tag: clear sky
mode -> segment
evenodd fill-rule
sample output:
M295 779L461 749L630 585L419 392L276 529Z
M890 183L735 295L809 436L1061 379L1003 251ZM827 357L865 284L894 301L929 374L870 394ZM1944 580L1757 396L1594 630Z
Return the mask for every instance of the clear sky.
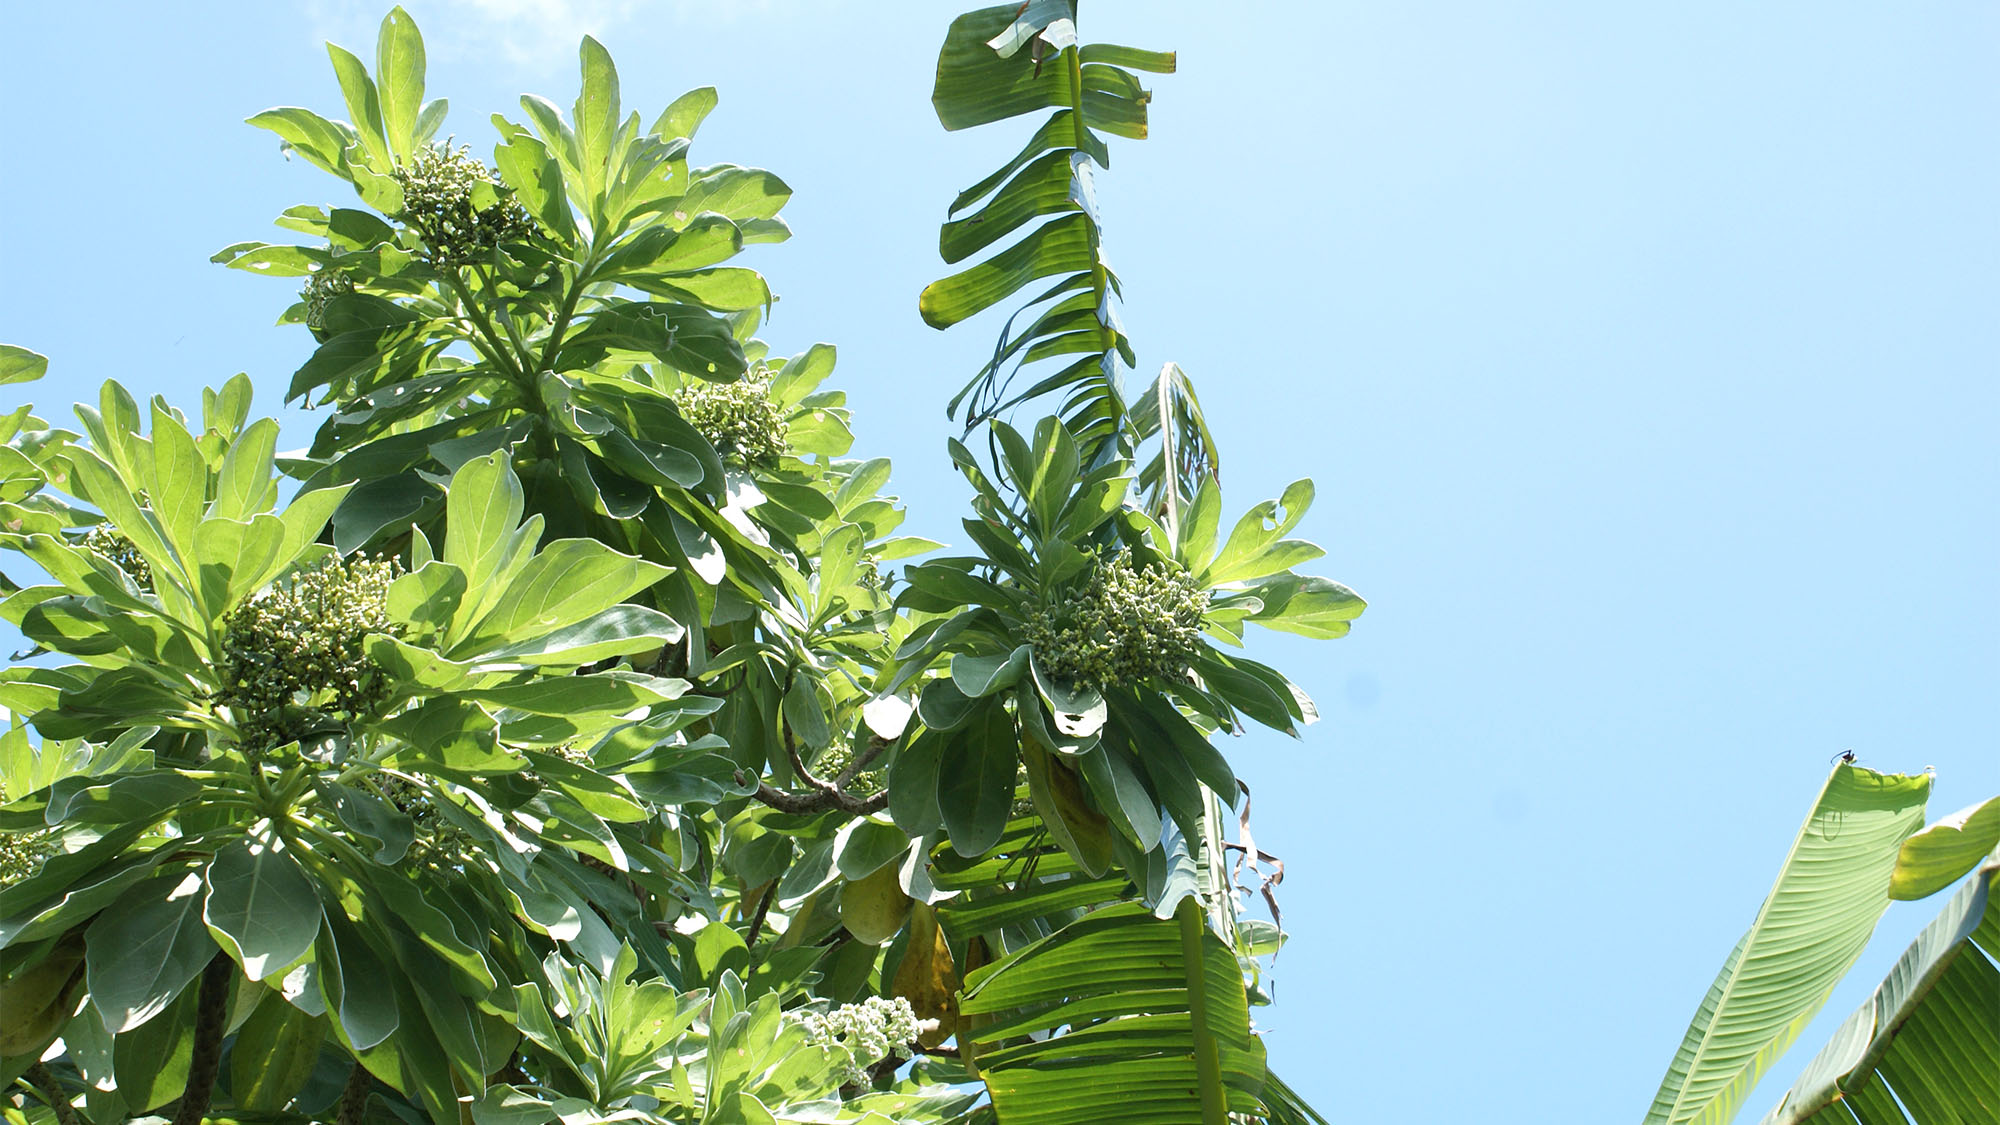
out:
M1255 791L1257 840L1287 860L1277 1009L1262 1014L1274 1066L1335 1121L1637 1121L1714 971L1755 912L1835 753L1887 771L1938 770L1933 817L1998 793L2000 299L2000 7L1980 2L1144 4L1093 0L1082 9L1083 38L1180 51L1181 74L1154 78L1153 138L1114 144L1100 199L1143 372L1175 359L1196 378L1221 442L1232 510L1311 475L1321 497L1303 532L1329 549L1321 568L1372 601L1350 639L1262 646L1322 703L1303 742L1252 736L1227 748ZM26 390L52 418L108 376L193 407L197 388L248 370L265 413L311 345L303 330L271 328L288 287L206 263L226 243L281 235L268 220L294 202L345 202L337 185L240 121L273 104L344 114L319 41L330 36L369 58L384 4L10 4L0 8L0 339L51 355L51 378ZM769 166L792 183L794 240L751 256L784 298L765 334L780 354L834 341L864 453L894 456L914 529L953 540L965 492L942 456L945 401L991 348L991 318L939 335L916 317L946 202L1017 150L1028 123L945 135L927 105L936 48L954 4L411 0L457 138L490 148L487 118L527 90L572 100L576 35L596 32L620 63L626 104L649 117L683 89L713 83L723 94L695 158ZM1744 1109L1754 1122L1940 906L1933 900L1893 909L1855 975Z

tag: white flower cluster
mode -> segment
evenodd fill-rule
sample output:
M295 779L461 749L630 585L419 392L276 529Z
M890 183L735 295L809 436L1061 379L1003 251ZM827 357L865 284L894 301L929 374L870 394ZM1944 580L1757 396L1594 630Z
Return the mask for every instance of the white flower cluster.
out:
M871 996L861 1003L843 1005L827 1013L801 1012L795 1015L814 1044L828 1050L837 1050L847 1055L847 1066L840 1079L842 1085L865 1084L870 1080L868 1068L884 1058L910 1056L909 1046L924 1032L938 1027L937 1020L919 1020L907 999Z

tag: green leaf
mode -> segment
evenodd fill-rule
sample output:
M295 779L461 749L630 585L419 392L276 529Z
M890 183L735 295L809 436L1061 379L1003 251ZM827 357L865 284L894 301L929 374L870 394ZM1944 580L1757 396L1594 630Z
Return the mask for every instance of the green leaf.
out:
M284 970L312 947L321 926L321 909L313 884L299 867L282 840L268 832L219 847L206 875L208 890L203 917L216 938L253 980L264 980Z
M39 379L45 374L48 364L47 357L24 348L12 345L0 344L0 385L29 382Z
M465 462L453 475L447 492L446 531L443 560L463 570L470 589L483 589L498 567L510 535L519 524L525 503L523 490L504 451L497 451L487 456Z
M960 856L977 857L991 849L1003 833L1014 801L1019 742L1013 719L997 702L984 708L978 717L956 734L939 765L938 808L954 849Z
M398 5L382 21L378 37L377 68L380 108L388 146L393 154L408 159L415 152L419 118L422 112L426 62L424 45L414 20Z
M777 175L763 169L728 166L702 176L692 183L677 209L690 214L713 212L731 219L768 219L776 216L793 192Z
M653 357L682 372L704 379L727 382L741 377L748 363L727 322L700 307L656 302L631 302L619 304L593 316L587 324L564 342L558 367L564 371L589 366L613 351Z
M587 716L594 713L621 714L656 703L677 699L689 686L685 680L658 678L630 672L612 671L588 675L538 677L522 682L457 692L458 697L535 714Z
M1771 1063L1791 1044L1862 950L1889 901L1886 891L1900 843L1920 826L1931 780L1926 776L1887 775L1841 763L1830 774L1753 925L1731 953L1700 1006L1645 1119L1648 1125L1727 1120Z
M542 637L577 624L646 589L670 572L670 568L618 553L595 539L557 539L531 558L492 599L494 607L472 627L447 655L458 657Z
M607 180L607 171L613 138L619 129L620 113L618 76L609 52L593 37L587 35L582 38L579 48L582 79L579 95L573 109L580 167L592 196L601 191Z
M485 660L498 663L513 662L536 665L581 665L612 657L647 652L679 641L686 631L670 617L656 610L630 604L613 606L566 627L520 642L492 649L482 654Z
M1924 898L1950 884L1989 855L2000 842L2000 796L1942 818L1902 842L1889 892L1892 899L1908 900Z
M118 1095L124 1099L128 1110L142 1112L160 1107L183 1095L192 1058L198 989L187 988L161 1013L141 1026L116 1034L113 1050L113 1065Z
M935 328L946 328L975 315L1010 296L1031 281L1053 275L1089 272L1096 261L1094 229L1088 216L1079 214L1053 220L1035 229L1028 236L984 262L928 285L920 296L919 308L925 322Z
M1080 54L1083 65L1104 64L1155 73L1174 73L1177 68L1177 57L1175 52L1158 52L1106 44L1094 44L1081 47Z
M950 132L1000 120L1042 108L1071 104L1070 72L1065 60L1049 59L1038 65L1028 52L1018 51L1003 57L989 42L1013 26L1021 5L1007 4L966 13L953 20L939 55L932 99L940 123Z
M1764 1125L1838 1125L1844 1123L1906 1122L1903 1107L1920 1122L1969 1122L1989 1120L2000 1103L2000 977L2000 905L2000 855L1993 856L1906 950L1876 991L1840 1027L1764 1121Z
M274 1113L284 1108L311 1077L326 1030L326 1020L299 1010L276 993L268 993L239 1031L231 1054L230 1075L232 1100L240 1109L255 1113Z
M951 660L951 681L965 696L976 699L995 694L1013 686L1027 669L1031 646L1022 645L1007 653L977 656L960 653Z
M199 873L174 870L140 881L93 921L86 933L90 1000L108 1031L118 1035L147 1022L166 1009L212 958L216 949L202 921L202 880Z
M1016 230L1035 217L1079 210L1082 205L1074 198L1070 158L1074 150L1064 149L1043 154L1024 167L997 195L976 213L945 223L940 232L939 253L946 263L955 263L969 257Z
M341 127L311 111L297 107L280 107L261 112L246 120L248 124L276 133L289 151L297 152L309 162L323 170L345 178L349 177L345 152L350 139Z
M321 791L339 822L352 833L373 844L372 861L385 866L393 866L401 861L415 840L415 823L408 814L377 797L346 785L329 783Z
M890 813L898 827L912 837L934 831L942 823L939 802L939 775L943 755L952 749L949 739L933 730L926 730L900 752L890 769L888 792Z
M654 134L670 139L679 138L692 139L703 121L719 102L715 87L701 87L684 94L674 100L653 124L650 131Z
M279 424L267 418L254 422L233 441L225 454L215 482L215 498L207 513L210 518L245 520L270 510L277 500L277 490L271 478Z
M1098 910L966 977L960 1016L984 1017L971 1025L977 1063L1001 1120L1045 1125L1073 1121L1140 1121L1165 1125L1226 1125L1231 1113L1263 1116L1264 1051L1250 1029L1246 996L1235 954L1203 926L1195 900L1186 899L1174 921L1156 920L1142 903L1119 903Z
M824 702L812 674L795 674L783 697L781 712L785 725L805 746L820 750L832 743L833 733Z
M203 516L207 500L208 472L206 461L189 432L168 410L163 401L155 399L152 405L152 469L149 491L152 510L160 521L176 551L184 558L192 554L194 546L194 529Z
M365 65L350 52L329 42L327 49L342 91L352 124L365 151L378 172L385 174L393 164L393 156L387 144L377 87L368 75Z
M366 1050L383 1043L399 1026L400 1018L393 991L378 986L391 972L345 916L336 911L327 916L327 927L317 940L315 961L326 1012L333 1016L341 1036L356 1050Z

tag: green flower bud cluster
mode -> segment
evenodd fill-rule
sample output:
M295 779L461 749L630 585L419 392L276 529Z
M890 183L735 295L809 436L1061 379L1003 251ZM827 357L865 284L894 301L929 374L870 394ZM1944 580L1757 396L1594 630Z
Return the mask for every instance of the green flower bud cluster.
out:
M811 764L812 772L823 780L832 781L848 768L854 757L852 744L837 740L818 754ZM880 768L871 768L858 773L843 788L852 793L864 794L879 792L887 788L887 772Z
M399 778L390 777L381 783L380 788L383 797L413 820L414 838L403 861L408 865L453 870L460 868L467 856L476 850L476 842L472 837L439 813L432 797L422 789Z
M25 880L36 873L46 859L58 851L55 832L49 829L25 832L11 832L0 829L0 889ZM0 780L0 806L11 800L4 780Z
M300 297L305 306L305 323L311 331L318 333L325 331L325 312L328 302L334 298L353 293L355 287L345 274L331 269L321 269L309 274L305 285L300 291Z
M398 632L386 610L387 588L401 570L396 561L357 557L335 558L295 575L237 607L225 618L224 650L219 671L224 685L216 700L232 709L246 745L267 749L324 727L329 722L349 722L376 709L391 686L364 651L368 634Z
M1191 659L1199 652L1207 596L1190 575L1169 563L1136 568L1127 551L1098 559L1083 587L1033 610L1024 629L1041 667L1052 676L1070 683L1101 689L1158 679L1183 680Z
M498 244L528 239L538 229L528 211L485 165L471 155L469 145L454 151L447 146L425 146L406 164L399 161L392 174L403 189L404 203L401 218L421 235L434 265L456 266L487 257Z
M910 1047L924 1031L936 1028L936 1020L919 1020L907 998L870 996L860 1003L843 1005L824 1014L808 1011L794 1014L813 1044L827 1051L844 1052L848 1061L840 1079L843 1085L864 1084L871 1080L867 1068L884 1059L910 1057Z
M751 378L728 383L692 382L679 393L676 403L684 417L723 456L747 466L775 466L787 448L788 424L780 406L769 398L769 380Z
M80 545L103 558L124 573L140 589L150 592L153 588L150 565L131 540L120 534L108 523L94 525L81 541Z

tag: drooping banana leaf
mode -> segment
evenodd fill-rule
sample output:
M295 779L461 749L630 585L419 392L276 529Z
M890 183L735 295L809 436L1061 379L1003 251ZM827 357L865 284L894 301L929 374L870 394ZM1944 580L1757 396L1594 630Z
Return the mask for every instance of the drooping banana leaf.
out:
M1842 762L1829 775L1754 923L1732 951L1700 1006L1646 1116L1647 1125L1727 1122L1771 1063L1797 1038L1864 947L1888 901L1889 883L1901 842L1920 827L1930 786L1929 776L1884 774Z
M1119 383L1120 365L1137 362L1112 306L1119 282L1105 264L1092 177L1109 162L1102 134L1144 138L1150 97L1133 71L1173 72L1173 54L1078 43L1075 5L1069 0L1033 0L975 10L954 19L940 53L932 102L945 129L957 130L1043 110L1054 110L1018 155L954 200L940 237L941 257L955 265L1007 239L1011 243L923 290L919 309L932 327L945 328L1006 300L1036 281L1051 282L1007 321L991 358L950 403L953 414L964 403L967 428L1047 393L1064 395L1061 413L1092 463L1133 440Z
M1995 851L1908 948L1874 994L1849 1017L1764 1121L1763 1125L1930 1125L1969 1125L2000 1120L2000 946L2000 853Z
M1002 1125L1075 1125L1107 1121L1136 1125L1226 1125L1230 1114L1265 1115L1262 1094L1266 1076L1264 1048L1250 1030L1246 995L1235 955L1206 928L1196 899L1186 898L1170 921L1157 918L1142 902L1105 906L968 977L960 1012L980 1020L972 1035L978 1065Z

